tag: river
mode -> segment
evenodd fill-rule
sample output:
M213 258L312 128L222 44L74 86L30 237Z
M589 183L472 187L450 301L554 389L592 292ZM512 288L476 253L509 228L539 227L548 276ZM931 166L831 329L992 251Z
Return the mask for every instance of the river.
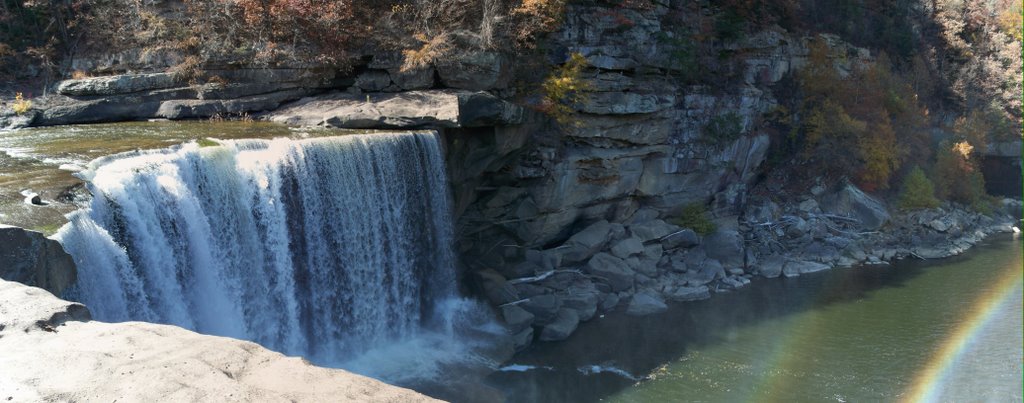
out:
M504 370L492 374L488 383L504 392L513 402L670 402L736 402L977 401L1010 402L1022 400L1022 262L1021 241L998 234L962 256L938 261L907 261L894 265L832 270L789 279L763 279L730 294L715 295L712 299L673 306L667 313L639 318L613 312L583 325L567 341L541 344L518 356Z

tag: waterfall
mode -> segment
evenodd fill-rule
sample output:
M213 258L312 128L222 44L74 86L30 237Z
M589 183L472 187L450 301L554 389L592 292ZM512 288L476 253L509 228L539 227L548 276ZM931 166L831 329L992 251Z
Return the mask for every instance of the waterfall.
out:
M219 141L220 145L203 147L193 142L166 150L126 153L93 161L83 174L94 196L90 206L69 215L69 222L57 235L78 266L78 281L66 296L88 305L95 319L106 321L136 320L172 324L201 332L251 340L287 354L303 356L327 366L360 353L410 339L431 326L443 327L457 311L450 302L456 297L448 191L438 137L432 133L393 133L301 139Z

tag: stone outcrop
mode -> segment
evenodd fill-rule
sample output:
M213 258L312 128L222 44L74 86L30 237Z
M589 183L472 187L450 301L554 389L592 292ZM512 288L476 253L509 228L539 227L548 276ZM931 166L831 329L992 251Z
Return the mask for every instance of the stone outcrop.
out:
M303 99L270 113L266 118L272 121L290 125L361 129L412 128L448 128L498 126L519 124L522 119L522 108L509 103L487 93L477 92L441 90L359 95L335 94Z
M889 220L890 216L884 205L874 198L866 194L855 186L847 184L838 191L823 198L821 209L828 213L849 217L858 221L865 229L874 230L879 228Z
M39 287L58 295L75 282L77 271L72 257L66 253L59 242L47 238L41 233L7 225L0 224L0 279L19 282L25 284Z
M136 322L108 323L89 321L88 309L79 304L61 300L41 289L0 279L0 367L0 401L185 401L266 402L328 401L425 402L434 400L414 392L341 370L316 367L301 358L285 356L250 342L198 334L177 327Z
M169 73L134 73L66 80L55 85L56 95L35 99L31 110L20 116L0 116L0 126L17 127L107 122L153 119L203 119L215 116L241 116L275 109L285 103L334 88L344 88L353 84L351 79L336 79L332 70L283 69L210 69L203 72L206 83L190 83Z

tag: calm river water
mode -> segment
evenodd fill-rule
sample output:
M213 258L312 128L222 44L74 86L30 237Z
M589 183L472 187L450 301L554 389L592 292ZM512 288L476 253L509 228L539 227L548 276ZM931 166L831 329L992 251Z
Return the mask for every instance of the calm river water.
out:
M745 402L979 401L1000 402L1022 401L1022 244L1008 235L995 235L963 256L932 262L909 261L894 265L831 270L791 279L762 279L741 290L704 301L677 305L664 314L638 318L613 313L585 324L565 342L541 344L519 356L505 370L492 374L488 381L515 402Z

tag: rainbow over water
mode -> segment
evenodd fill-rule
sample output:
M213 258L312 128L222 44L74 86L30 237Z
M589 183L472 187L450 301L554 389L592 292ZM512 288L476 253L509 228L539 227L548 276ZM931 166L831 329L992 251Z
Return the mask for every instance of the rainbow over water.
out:
M1006 272L989 292L979 298L965 314L969 319L965 321L950 335L942 342L917 376L901 400L905 402L939 402L944 386L955 372L965 353L978 338L983 328L992 321L994 316L1008 304L1020 302L1012 298L1022 286L1024 274L1021 267Z

